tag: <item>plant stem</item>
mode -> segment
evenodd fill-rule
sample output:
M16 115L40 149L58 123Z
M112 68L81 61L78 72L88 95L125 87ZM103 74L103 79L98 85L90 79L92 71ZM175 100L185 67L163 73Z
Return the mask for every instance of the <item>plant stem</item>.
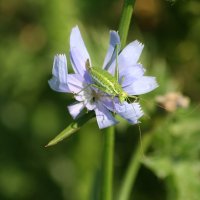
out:
M102 187L101 200L111 200L112 198L112 194L113 176L113 167L114 149L114 128L113 126L106 129L105 130L103 134L104 134L103 154L102 171Z
M123 49L126 44L127 37L130 24L133 11L134 3L135 5L135 0L124 0L124 2L121 18L119 28L119 33L121 41L121 46Z
M104 145L103 149L102 178L102 187L101 200L112 200L113 174L113 169L114 149L114 127L110 127L105 130L104 135ZM124 48L127 38L129 28L132 14L133 10L133 6L135 2L135 0L125 0L122 12L121 17L119 28L119 33L121 41L121 48Z
M140 167L141 163L142 153L145 153L151 143L153 135L151 132L144 135L141 140L141 143L139 143L136 149L133 154L129 165L127 170L123 181L122 182L121 191L120 189L119 195L119 199L117 200L128 200L130 196L132 187L133 186ZM141 145L142 143L142 147Z

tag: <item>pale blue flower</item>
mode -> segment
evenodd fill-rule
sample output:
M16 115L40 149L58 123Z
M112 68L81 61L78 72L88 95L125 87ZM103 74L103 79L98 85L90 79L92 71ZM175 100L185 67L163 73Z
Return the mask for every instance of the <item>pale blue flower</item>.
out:
M76 100L76 102L68 107L69 112L74 119L77 118L81 111L85 108L88 110L94 110L96 115L97 121L99 128L103 128L114 125L119 122L113 117L115 112L132 124L137 124L139 118L144 114L138 102L129 103L125 101L121 104L118 97L113 97L93 87L88 85L94 82L86 69L86 61L89 60L91 67L92 65L91 60L82 38L78 27L77 26L72 29L70 37L70 60L75 74L68 74L67 67L67 60L65 55L55 55L52 73L54 77L49 82L50 87L54 90L60 92L73 93ZM120 45L120 39L118 33L114 31L110 31L110 43L103 65L103 69L114 75L116 64L116 56L118 53L119 82L122 86L123 90L129 94L127 95L140 95L152 91L158 86L155 77L144 76L145 71L142 65L138 63L139 58L143 49L143 45L137 41L135 41L127 45L120 53L116 52L116 45Z

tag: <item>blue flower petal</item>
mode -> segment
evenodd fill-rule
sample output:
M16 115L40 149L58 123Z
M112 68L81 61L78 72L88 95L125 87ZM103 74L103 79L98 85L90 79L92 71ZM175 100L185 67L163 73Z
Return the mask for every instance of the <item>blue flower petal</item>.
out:
M68 74L68 78L67 81L69 89L72 93L77 93L81 91L85 86L86 83L85 82L83 77L79 74Z
M78 49L74 48L71 48L70 51L70 59L74 72L79 74L83 76L84 76L84 74L86 71L85 64L86 66L86 60L88 60L84 58L81 54Z
M88 58L90 61L90 57L86 48L80 32L78 26L77 26L72 29L70 37L70 57L73 68L75 72L81 74L83 76L86 69L85 70L85 65Z
M126 69L127 67L135 65L138 61L144 46L136 40L128 44L122 51L119 55L118 60L118 66L120 70L120 68L124 68ZM108 71L112 74L114 74L115 71L116 61L114 60L110 67Z
M97 107L96 106L94 102L90 101L86 101L85 106L88 110L95 110L93 109Z
M118 59L119 65L120 66L126 68L127 66L131 66L137 63L142 52L144 45L139 42L139 41L136 40L130 43L124 48L120 54Z
M143 76L143 75L145 71L145 70L141 64L135 64L137 65L127 67L125 70L125 68L121 68L119 71L119 82L122 86L123 87L127 86L131 84L136 80Z
M125 101L122 103L120 103L118 98L111 99L107 98L108 99L104 98L102 101L105 107L111 111L116 113L118 114L129 122L129 123L136 124L138 123L138 119L143 115L143 111L142 111L140 106L139 103L132 103L130 104Z
M106 108L107 107L102 106L104 105L99 102L97 102L95 110L97 121L99 128L101 129L117 124L118 122Z
M68 108L69 112L73 118L74 119L78 116L83 109L84 107L84 103L82 102L78 103L75 103L71 105L68 106Z
M118 114L125 119L130 123L132 124L136 124L140 122L138 120L142 115L143 117L143 111L142 111L140 106L139 103L133 103L129 104L126 102L121 103L123 104L119 103L115 103L115 105L116 113Z
M93 100L92 90L85 81L83 77L79 74L69 74L68 77L68 84L70 92L72 92L73 93L76 100L79 101L83 102L85 106L86 106L88 110L92 110L94 109Z
M104 60L103 69L107 69L116 57L116 52L114 52L115 48L117 44L120 45L120 38L117 32L115 31L110 31L110 42L108 50L106 56ZM120 51L120 46L119 49Z
M69 92L69 89L67 83L68 70L67 69L67 60L65 55L56 55L54 58L53 68L52 71L53 77L48 82L51 88L56 91L61 92Z
M158 87L158 85L156 81L155 77L147 76L142 76L142 77L134 81L133 82L132 84L128 86L123 88L125 92L126 91L129 95L139 95L147 93L153 90L157 87Z

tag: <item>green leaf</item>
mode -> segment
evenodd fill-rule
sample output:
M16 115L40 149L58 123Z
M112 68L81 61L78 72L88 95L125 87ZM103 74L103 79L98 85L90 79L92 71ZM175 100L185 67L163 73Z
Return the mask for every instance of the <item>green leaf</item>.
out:
M192 107L185 110L185 113L180 110L174 113L166 119L164 123L159 124L159 128L154 131L154 137L152 141L152 148L147 157L143 162L156 176L164 180L166 188L167 200L183 200L187 199L192 200L198 200L200 195L200 184L199 180L200 168L199 154L200 150L200 144L199 146L200 136L199 118L200 116L199 112Z
M89 120L94 117L94 112L90 112L88 113L83 115L76 120L74 121L68 126L59 134L46 145L45 147L53 146L54 145L66 138L68 137L77 131Z
M172 173L173 178L171 181L175 182L174 183L170 182L167 183L168 185L167 189L169 194L173 194L174 192L172 191L176 190L176 196L171 195L166 199L171 200L175 199L177 200L181 200L185 199L192 200L199 200L200 194L200 181L199 183L200 164L198 161L188 162L184 161L186 162L183 162L177 163L173 169L173 175ZM171 184L175 186L177 188L171 188L170 186Z

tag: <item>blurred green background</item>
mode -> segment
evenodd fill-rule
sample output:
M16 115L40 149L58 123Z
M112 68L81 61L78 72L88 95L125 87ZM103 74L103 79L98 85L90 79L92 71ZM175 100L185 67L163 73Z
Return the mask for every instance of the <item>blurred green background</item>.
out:
M53 58L56 53L68 53L69 47L69 35L73 26L78 25L80 29L94 65L101 66L107 49L110 29L117 30L123 1L119 0L83 0L0 0L0 125L0 200L29 200L33 199L64 200L85 200L94 199L92 192L96 174L101 165L102 135L94 120L84 126L80 131L56 146L49 148L44 148L45 144L68 125L72 120L67 111L67 105L73 101L72 96L55 92L50 89L47 82L51 77ZM138 39L146 45L140 60L147 70L147 74L157 77L160 87L143 98L147 99L142 103L146 114L141 123L142 134L154 134L146 157L142 162L130 199L145 200L200 200L200 110L199 106L200 74L200 0L188 0L167 1L162 0L137 0L129 34L128 42ZM115 177L114 194L116 199L123 175L128 165L131 155L139 141L138 127L129 125L123 120L116 128L115 165ZM179 91L190 98L192 104L186 109L179 109L172 113L167 113L155 105L155 97L171 91Z

